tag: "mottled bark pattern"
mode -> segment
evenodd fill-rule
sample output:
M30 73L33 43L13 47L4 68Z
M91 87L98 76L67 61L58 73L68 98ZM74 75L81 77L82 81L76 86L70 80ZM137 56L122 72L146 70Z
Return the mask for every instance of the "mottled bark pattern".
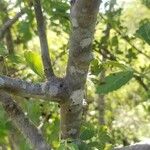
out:
M68 63L65 83L68 85L69 89L69 93L70 97L68 102L61 104L61 137L64 139L70 138L77 139L79 136L80 128L82 117L82 113L83 109L82 106L84 95L84 88L88 71L89 67L89 65L93 57L92 56L92 49L91 49L93 38L97 15L100 3L100 0L89 0L91 1L83 0L78 0L72 5L71 12L72 32L70 36L70 44L69 59Z
M37 150L50 150L50 148L46 143L41 133L40 132L29 119L25 115L22 111L22 109L17 105L15 101L13 101L9 95L5 92L0 90L0 92L1 102L4 108L8 115L16 126L25 136L34 147Z
M150 144L146 143L144 144L140 143L142 144L138 143L137 144L131 145L124 147L120 148L116 148L113 150L150 150Z
M98 11L101 0L77 0L71 2L71 13L72 31L70 35L70 45L69 58L67 66L66 76L62 78L56 77L53 71L49 54L48 46L43 15L40 0L34 0L33 3L35 12L35 16L37 23L37 28L39 36L40 42L41 52L45 75L47 78L45 82L35 84L24 81L20 79L16 79L10 78L6 76L0 76L0 88L10 93L16 94L20 96L31 97L35 97L44 99L56 102L60 104L61 122L61 135L62 139L71 139L75 140L79 137L81 121L82 117L82 106L84 95L84 88L90 62L92 59L92 44L96 21ZM20 107L13 101L9 95L5 96L0 91L0 96L2 97L1 102L7 113L17 127L23 134L32 144L36 149L45 150L49 149L41 134L39 134L36 127L32 125L25 115L23 113ZM0 30L0 39L2 39L7 29L11 27L24 12L25 11L20 11L12 20L8 20Z

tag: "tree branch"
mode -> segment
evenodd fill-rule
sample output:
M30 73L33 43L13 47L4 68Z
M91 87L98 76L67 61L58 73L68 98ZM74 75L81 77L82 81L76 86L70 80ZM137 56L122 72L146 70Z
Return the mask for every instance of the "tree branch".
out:
M137 75L134 75L134 77L137 81L144 89L147 93L149 91L149 87L146 85L141 77Z
M116 148L113 150L150 150L150 144L142 144L138 143L140 144L136 143L138 144L131 145L124 147L120 148Z
M121 38L125 40L130 46L136 50L141 54L148 58L149 60L150 58L150 56L146 54L139 49L135 46L127 35L126 36L118 29L112 24L113 23L108 20L104 18L102 14L99 14L102 19L106 22L110 22L109 23L111 26L116 32L117 33L121 36Z
M54 77L54 74L50 58L48 45L45 29L44 19L41 6L40 0L34 0L34 7L37 24L37 27L40 41L41 51L42 58L44 69L45 74L47 78L47 79L51 79L49 78Z
M66 53L65 49L64 51L63 51L58 55L56 57L53 63L51 64L54 66L55 66L58 60L59 59L63 57Z
M5 92L4 91L0 91L0 95L1 99L0 100L6 112L11 119L12 121L15 125L23 134L36 150L50 150L50 148L45 141L42 135L35 125L27 118L20 107L18 106L16 102L12 100L10 96Z
M93 38L96 22L97 15L99 8L99 7L101 0L89 0L91 1L83 0L76 0L72 5L71 12L72 32L70 36L70 42L69 59L67 67L67 72L66 74L67 82L78 89L80 88L84 88L84 86L86 79L86 75L87 75L90 62L93 58L92 51L92 46Z
M7 30L5 34L5 40L6 44L9 54L13 54L14 52L14 46L13 39L12 35L11 30L10 28L7 28ZM2 9L4 14L6 15L3 17L2 16L3 25L7 20L11 20L10 19L8 15L7 7L4 2L0 2L1 8L0 9Z
M0 40L3 38L5 33L6 33L7 29L9 29L21 16L25 13L25 9L23 9L15 15L14 18L10 19L8 19L0 29Z
M19 96L38 98L49 100L56 102L60 102L60 99L64 99L67 95L67 89L65 85L64 84L63 79L57 79L50 81L42 83L37 83L35 84L24 81L20 79L15 79L5 76L0 76L0 88L5 90L6 91L10 92Z
M73 141L79 138L80 129L82 120L83 104L84 94L85 84L89 67L90 63L90 62L93 58L92 53L92 45L95 28L97 16L98 11L101 0L74 0L71 7L71 16L72 28L72 32L70 36L69 55L69 59L68 61L65 82L69 88L69 93L70 97L68 99L69 101L60 105L60 113L61 119L60 123L61 133L61 138L64 139L72 139Z
M108 58L106 59L117 61L117 57L114 55L107 49L103 47L102 51L101 49L100 52L102 56ZM142 78L142 77L139 76L134 74L134 77L137 82L143 87L146 92L150 91L149 90L148 86L145 84ZM108 54L109 56L110 57L107 56Z

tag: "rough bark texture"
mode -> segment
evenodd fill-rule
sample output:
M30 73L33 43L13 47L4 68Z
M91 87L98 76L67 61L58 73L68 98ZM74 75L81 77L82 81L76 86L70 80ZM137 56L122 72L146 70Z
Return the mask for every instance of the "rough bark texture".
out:
M20 10L22 11L18 13L13 17L15 18L7 20L4 24L0 29L0 39L2 39L3 38L5 33L6 33L7 29L8 29L21 17L25 12L24 8L23 10Z
M48 47L43 16L41 7L40 0L34 0L34 7L41 48L42 58L45 74L48 81L42 83L38 83L34 84L19 79L15 79L4 76L0 76L0 88L10 93L16 94L20 96L31 97L35 97L53 101L59 103L60 103L61 125L61 137L64 139L71 139L75 140L79 137L81 121L82 117L82 112L84 93L84 88L90 62L92 59L92 52L91 48L92 44L96 21L98 11L101 0L75 0L71 1L71 13L72 31L70 37L70 45L69 58L67 66L66 77L62 78L58 78L54 75L52 66L51 65L51 61L49 56ZM0 91L0 101L8 115L16 126L31 143L35 149L40 150L50 150L43 137L38 130L28 118L24 114L21 109L16 102L11 99L10 95L3 91ZM7 21L4 24L0 29L0 39L2 39L7 30L9 31L10 27L21 17L24 12L24 10L17 14L14 18ZM148 145L138 145L136 146L131 146L115 150L146 150L150 149Z
M44 139L40 132L29 119L25 115L22 111L20 107L16 104L16 102L12 100L10 96L5 92L4 91L0 91L0 97L1 97L0 101L2 104L4 108L8 115L16 126L24 135L26 137L36 150L50 150L49 146L46 144Z
M20 79L15 79L5 76L0 76L0 88L2 88L9 92L16 94L20 96L28 97L32 97L44 99L48 100L49 99L55 102L60 102L61 99L62 101L66 98L67 92L67 88L65 87L62 79L54 79L50 81L45 81L47 82L32 84L34 83L27 82Z
M34 7L37 24L37 27L39 36L41 49L41 53L44 69L45 74L48 80L49 79L51 79L49 78L54 76L54 72L53 71L51 62L49 52L48 44L45 30L45 26L44 19L41 6L40 1L41 0L34 0Z
M100 125L105 125L105 96L106 95L100 94L99 93L97 102L98 104L98 108L99 116L98 120ZM104 69L101 73L100 78L100 82L104 82L103 81L105 77L105 71Z
M82 103L84 96L84 88L90 62L92 59L92 51L91 49L93 38L97 15L99 9L100 1L101 0L89 0L91 1L83 0L75 0L77 1L72 4L71 12L72 32L70 36L70 45L69 58L65 82L68 85L69 89L69 95L70 95L69 99L70 100L65 103L61 104L61 137L64 139L70 138L73 139L77 139L79 135L80 125L81 125L82 113Z
M135 144L133 145L132 145L120 148L116 148L113 150L150 150L150 144Z

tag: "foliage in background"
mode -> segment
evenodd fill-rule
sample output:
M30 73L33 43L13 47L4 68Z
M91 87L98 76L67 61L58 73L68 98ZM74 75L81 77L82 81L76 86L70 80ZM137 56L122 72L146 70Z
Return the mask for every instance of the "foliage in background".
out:
M17 101L25 111L26 113L40 129L42 129L47 140L52 145L54 149L64 150L66 147L71 150L90 150L94 149L103 150L108 150L112 149L112 145L126 145L143 139L144 138L150 138L149 125L150 104L149 100L150 74L150 46L150 18L148 12L149 12L150 4L149 0L139 0L135 1L130 5L126 5L120 8L119 1L113 1L115 5L113 12L111 13L106 12L110 3L108 1L104 1L103 7L100 16L98 16L98 21L95 35L95 39L93 47L94 59L91 64L90 72L88 76L86 100L88 104L84 114L85 122L81 130L80 141L76 144L71 144L64 141L60 144L58 106L52 103L46 104L45 102L34 99L29 102L25 97L23 101L17 98ZM36 39L37 33L35 26L34 14L32 9L27 9L27 14L22 17L11 29L15 46L15 51L12 56L8 53L5 41L0 42L0 54L5 61L0 61L1 67L7 75L14 77L20 77L29 81L40 81L44 79L41 59L39 53L39 42L37 38ZM65 74L66 63L68 51L68 34L70 33L69 12L69 3L65 0L43 0L44 14L47 21L46 23L48 32L48 40L53 63L57 74L60 76ZM11 139L14 138L14 146L19 149L24 150L31 149L22 137L11 124L4 111L1 107L0 109L0 146L3 147L11 148ZM96 102L96 94L105 94L106 98L105 118L106 122L106 126L100 126L98 122L98 110ZM10 3L6 0L2 0L7 3L9 17L13 16L22 6L31 7L28 1L17 1L17 3ZM101 42L107 43L109 52L107 55L107 60L104 64L102 61L102 55L100 52ZM110 24L111 30L109 39L105 38L104 33L107 24ZM99 81L99 76L104 68L106 71L106 76L103 82ZM0 11L0 19L2 19L5 14ZM138 81L135 76L141 77ZM109 59L114 55L115 59ZM0 21L0 25L4 24Z

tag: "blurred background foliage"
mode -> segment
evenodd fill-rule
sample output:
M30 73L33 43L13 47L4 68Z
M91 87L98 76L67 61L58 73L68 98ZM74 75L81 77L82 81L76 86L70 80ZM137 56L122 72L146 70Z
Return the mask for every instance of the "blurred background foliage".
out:
M42 130L48 142L52 145L54 149L64 150L66 148L73 150L97 150L104 150L112 149L113 146L126 145L143 140L150 140L150 78L150 4L150 0L103 0L98 17L93 48L94 59L91 63L86 86L85 99L85 107L83 116L84 120L81 131L80 137L82 141L79 145L69 144L64 141L60 142L59 129L59 106L53 103L48 103L42 100L22 98L14 96L16 100L23 109L26 115L30 117L33 122ZM25 7L26 12L12 27L9 31L12 38L8 44L7 35L0 42L0 66L1 72L6 75L17 78L21 78L28 81L40 82L44 80L43 68L40 56L40 48L32 4L29 0L1 0L0 5L0 28L8 18L12 18L18 12ZM70 5L68 0L42 0L42 3L47 30L48 43L54 69L56 74L60 77L64 76L67 62L69 47L69 35L71 31L71 26L69 20ZM21 150L29 150L31 149L17 129L12 125L10 120L5 113L2 107L0 107L0 146L2 149ZM10 49L10 42L13 46Z

